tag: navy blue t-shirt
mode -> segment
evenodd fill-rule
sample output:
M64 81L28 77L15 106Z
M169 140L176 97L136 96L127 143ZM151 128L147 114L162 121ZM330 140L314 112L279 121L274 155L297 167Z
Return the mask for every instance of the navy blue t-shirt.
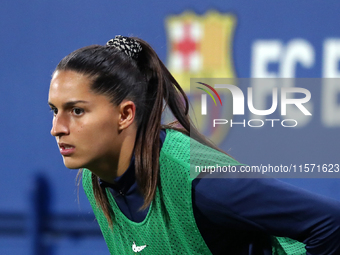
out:
M257 179L251 178L220 178L195 178L192 183L192 202L194 215L199 231L213 255L221 254L254 255L272 255L270 236L284 236L306 243L307 254L320 255L340 254L340 202L332 199L309 192L276 179L268 178ZM102 181L101 185L109 188L120 210L131 220L135 222L142 222L147 214L149 208L139 211L144 202L143 196L139 193L135 177L134 157L132 157L130 165L124 174L116 178L114 185ZM162 130L160 136L161 147L165 139L166 132Z

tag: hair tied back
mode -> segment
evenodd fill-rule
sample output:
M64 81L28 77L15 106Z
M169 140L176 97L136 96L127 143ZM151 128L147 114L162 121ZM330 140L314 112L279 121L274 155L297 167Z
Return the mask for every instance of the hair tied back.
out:
M124 52L127 55L133 58L137 58L138 57L138 53L142 51L142 47L140 43L135 40L131 38L119 35L118 35L113 39L109 40L106 45L112 47L114 47L120 51Z

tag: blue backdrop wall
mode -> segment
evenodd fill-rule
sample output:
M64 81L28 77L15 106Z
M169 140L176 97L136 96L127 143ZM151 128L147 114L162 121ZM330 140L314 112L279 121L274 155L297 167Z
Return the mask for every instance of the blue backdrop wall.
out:
M30 224L34 201L33 197L37 179L42 178L48 187L48 198L40 198L47 200L50 215L92 215L91 208L80 188L78 204L75 181L76 171L65 168L54 139L50 134L52 117L47 102L48 91L51 74L61 58L77 48L93 44L104 44L117 34L138 36L149 42L166 64L169 47L166 26L166 18L189 11L199 16L211 10L224 14L232 14L236 19L235 31L232 35L231 55L236 77L248 78L257 77L283 77L336 78L340 76L339 62L340 58L339 2L334 0L322 1L273 1L267 0L241 1L176 1L107 1L30 0L1 1L0 8L0 110L0 172L0 219L0 254L34 254L31 242L38 242L31 236L38 235ZM317 159L317 163L339 164L339 118L338 109L340 102L338 98L333 105L332 121L328 121L321 115L326 103L322 96L324 89L320 87L311 87L313 107L313 119L306 125L294 133L265 130L260 131L249 128L238 128L230 131L223 145L224 149L241 161L250 164L269 163L273 164L290 163L289 158L297 159L297 164L313 163L311 159ZM108 254L104 241L97 233L89 236L66 234L61 231L57 234L43 235L43 243L51 248L45 254ZM317 179L293 179L284 180L304 188L340 200L340 180L335 178ZM308 59L285 64L284 59L297 42L306 53L302 58ZM259 60L259 46L264 45L274 52L264 61ZM23 225L13 232L15 224ZM14 225L7 225L8 219L12 220ZM336 96L340 89L333 89ZM89 227L95 232L95 227Z

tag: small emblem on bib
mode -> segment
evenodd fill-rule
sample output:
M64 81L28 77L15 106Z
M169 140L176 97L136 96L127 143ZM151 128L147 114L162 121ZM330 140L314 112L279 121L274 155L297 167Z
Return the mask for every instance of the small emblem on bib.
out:
M147 245L137 246L134 241L132 245L132 250L135 252L139 252L143 250L145 248L146 248Z

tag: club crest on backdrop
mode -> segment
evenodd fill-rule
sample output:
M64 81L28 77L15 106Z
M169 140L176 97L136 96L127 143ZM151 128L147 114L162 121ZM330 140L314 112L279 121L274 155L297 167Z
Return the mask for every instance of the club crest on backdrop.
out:
M222 127L214 128L208 125L211 121L206 121L207 115L203 119L200 113L201 105L201 95L206 92L201 89L197 89L197 83L190 86L190 78L227 78L232 79L236 78L233 64L232 51L232 44L236 22L235 16L229 13L224 14L214 11L209 11L203 15L198 15L192 12L185 12L179 15L167 16L166 23L168 45L167 66L172 74L187 94L194 111L195 115L191 112L191 116L197 126L201 132L218 145L222 143L230 128ZM226 107L214 108L208 118L215 118L228 116L232 118L232 114L227 113L233 109L228 109L228 104L229 94L221 96L222 101L226 103Z

